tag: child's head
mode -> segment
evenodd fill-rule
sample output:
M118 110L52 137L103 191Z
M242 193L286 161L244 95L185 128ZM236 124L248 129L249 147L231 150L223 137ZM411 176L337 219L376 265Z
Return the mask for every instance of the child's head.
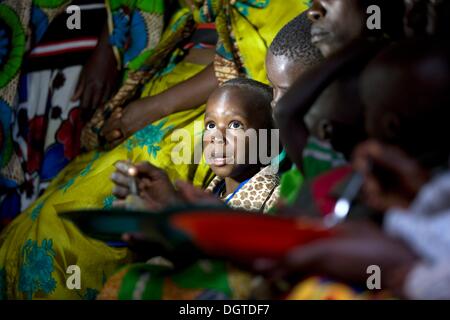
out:
M448 43L429 40L415 41L394 45L382 52L365 70L361 79L361 88L362 98L366 106L366 125L367 131L371 137L400 147L410 155L421 161L424 166L432 167L447 164L450 147L449 136L450 102L450 47Z
M415 37L427 35L432 35L444 38L448 38L449 34L448 22L450 18L450 2L445 0L405 0L406 7L405 22L405 28L406 34L410 37Z
M348 70L348 75L336 81L326 89L313 105L305 120L311 134L324 140L329 140L335 149L349 156L355 144L359 142L365 138L363 120L363 109L358 95L357 80L361 68L359 64ZM322 62L323 58L322 54L311 42L311 24L305 12L297 17L281 29L273 41L266 58L266 66L268 77L274 89L274 99L271 106L275 106L290 86L307 70Z
M325 89L314 103L309 112L305 117L305 122L311 135L330 143L335 151L342 153L346 158L350 157L355 146L366 139L366 133L364 125L364 107L361 101L358 88L358 81L361 68L360 66L347 70L346 74L341 76Z
M206 161L217 176L236 178L251 176L260 168L260 163L251 163L250 158L259 159L258 151L259 141L259 129L265 129L269 130L273 128L271 113L272 90L269 86L250 79L237 78L226 82L212 93L207 102L205 116L204 151ZM253 130L255 140L250 139ZM265 140L260 143L266 144ZM270 146L270 141L266 142ZM251 146L250 143L257 144Z
M319 50L312 45L311 40L311 23L308 19L306 12L293 19L281 29L274 39L268 51L266 58L266 68L268 78L272 85L274 93L274 98L271 107L275 107L278 101L304 71L321 62L323 58Z

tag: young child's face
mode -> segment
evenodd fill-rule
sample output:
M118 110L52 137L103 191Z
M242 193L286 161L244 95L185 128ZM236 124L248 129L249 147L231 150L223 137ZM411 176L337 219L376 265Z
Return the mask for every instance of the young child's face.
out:
M263 128L264 124L262 113L254 107L255 103L251 97L245 96L245 92L236 87L224 87L216 90L209 98L206 107L205 117L204 150L204 154L207 162L216 175L224 178L229 177L236 178L242 175L247 171L248 167L256 164L249 164L249 152L257 152L257 150L249 147L249 139L245 139L247 130L252 129L258 130Z
M278 56L273 55L269 49L266 58L266 65L267 77L273 89L273 95L272 108L275 108L278 102L282 97L300 76L304 71L304 67L300 63L296 63L287 57L282 55Z

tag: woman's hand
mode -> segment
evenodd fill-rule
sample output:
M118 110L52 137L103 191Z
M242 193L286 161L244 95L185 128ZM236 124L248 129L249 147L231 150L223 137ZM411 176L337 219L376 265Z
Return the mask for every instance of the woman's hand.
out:
M365 179L363 187L363 193L364 199L367 204L380 212L384 212L393 207L405 208L409 207L411 203L425 183L429 180L429 175L427 171L421 167L419 163L407 155L401 150L396 147L385 145L372 140L362 144L356 148L353 159L353 165L355 169L362 173Z
M82 70L78 82L77 86L71 100L74 101L80 100L80 106L83 110L82 117L88 121L98 106L104 103L115 93L119 80L120 73L117 68L117 62L112 48L108 40L109 35L106 27L105 27L96 48Z
M128 162L119 162L115 164L117 171L110 177L115 184L113 193L119 200L114 203L114 206L124 206L125 200L131 193L130 189L133 183L136 183L138 196L145 202L146 207L150 210L158 211L163 209L170 205L179 201L178 195L167 175L164 171L154 166L147 162L143 162L133 165Z
M159 101L159 96L155 96L133 101L123 109L119 109L115 110L105 124L100 134L106 139L108 148L114 148L135 133L150 124L164 117L166 114L159 106L158 99Z
M213 64L212 63L203 70L189 79L183 81L161 93L148 97L134 101L125 108L114 113L106 123L101 133L106 139L110 147L114 147L137 131L154 122L174 113L195 108L204 104L209 96L218 86L218 82L215 73Z
M141 128L137 126L137 122L133 121L133 119L145 118L140 114L140 110L142 112L144 107L142 101L138 100L132 102L127 106L123 109L118 109L114 111L105 123L100 133L105 139L107 143L106 148L111 149L115 147L121 143L127 138L140 129Z
M127 107L112 114L106 123L101 134L107 141L109 148L113 148L137 131L154 122L174 113L198 107L205 103L207 99L214 89L218 87L218 82L216 78L213 64L211 63L202 71L190 78L158 94L131 102Z

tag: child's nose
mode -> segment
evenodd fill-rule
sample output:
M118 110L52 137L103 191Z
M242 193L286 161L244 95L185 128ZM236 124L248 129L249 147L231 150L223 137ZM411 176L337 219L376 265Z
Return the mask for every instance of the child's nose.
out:
M224 142L224 141L223 137L219 137L213 136L212 138L212 142L216 144L223 144Z
M225 134L227 133L223 133L222 130L218 130L212 135L211 140L211 142L215 144L223 144L226 142L226 138Z

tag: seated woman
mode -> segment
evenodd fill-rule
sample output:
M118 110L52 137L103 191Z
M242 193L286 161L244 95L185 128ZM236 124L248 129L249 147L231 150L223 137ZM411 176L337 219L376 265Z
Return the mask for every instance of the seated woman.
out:
M0 177L0 230L21 212L25 210L42 194L55 176L72 160L81 153L80 136L82 128L89 118L91 111L105 100L110 98L120 80L120 73L127 70L130 61L142 52L154 49L160 38L164 27L162 14L163 0L152 0L153 7L127 1L95 0L39 1L10 1L2 1L0 24L6 32L1 38L10 43L0 55L2 80L0 98L0 113L4 115L1 121L0 155L1 162ZM70 5L78 6L82 20L82 28L69 30L66 23L73 14L64 11ZM120 42L131 45L118 49L119 42L109 41L108 25L112 35L121 34ZM108 15L115 17L124 14L124 20L119 24L107 24ZM142 23L131 23L135 21L141 19ZM114 51L120 53L115 58ZM24 41L28 44L25 49Z
M172 133L179 128L189 131L192 144L201 143L201 127L196 133L195 120L203 121L205 100L220 82L240 75L266 82L264 60L267 48L266 43L270 43L277 31L288 21L306 9L306 5L296 0L286 2L264 1L256 3L245 1L186 1L181 9L174 14L158 46L152 52L147 52L133 63L133 68L123 86L110 102L96 114L83 135L84 146L93 148L98 147L99 136L115 149L107 152L97 150L77 157L55 178L42 196L28 209L21 214L0 236L0 269L5 269L7 298L44 298L75 299L92 296L87 292L97 292L114 269L128 258L127 250L110 247L101 242L88 239L67 222L59 218L58 214L65 211L92 208L109 208L115 199L112 193L113 185L109 179L114 170L114 163L120 160L147 161L167 171L171 180L181 179L192 182L197 186L206 186L211 180L210 168L203 162L174 165L171 160L172 149L179 143L172 140ZM216 51L207 46L186 46L199 25L207 23L210 29L210 23L216 23L218 36ZM81 291L66 289L66 266L77 264L83 270ZM47 268L36 274L33 266L38 262L36 256L45 259ZM138 94L143 94L145 98L124 106ZM267 19L267 12L276 15L278 19Z
M267 212L277 201L279 193L277 172L273 171L269 161L265 165L259 161L252 164L248 159L259 159L260 152L256 146L268 141L262 141L261 130L272 130L271 106L272 96L270 87L250 79L235 79L227 82L213 93L207 101L204 125L204 154L216 177L206 190L230 207L257 212ZM244 294L242 290L249 291L250 287L243 286L240 293L235 287L234 277L238 275L245 281L245 274L232 270L226 263L218 261L203 261L179 270L149 264L129 266L119 272L108 281L99 298L104 299L171 299L212 297L236 297ZM124 163L118 163L118 171L111 176L116 184L115 194L123 200L130 194L130 186L136 182L139 194L147 208L160 209L183 201L179 191L174 188L163 171L144 162L135 166ZM138 283L130 279L137 279L150 274L147 282L138 284L152 290L142 290L143 294L139 296L133 293ZM244 137L253 130L258 140L249 140ZM202 269L204 264L212 265L212 270ZM196 278L196 282L190 282L188 278Z
M273 89L273 99L271 103L272 108L275 108L277 103L287 90L302 73L321 62L323 58L320 52L310 43L311 35L311 23L307 17L306 11L294 19L281 29L270 46L266 58L266 68L269 81ZM150 175L158 180L163 179L167 186L167 174L163 171L145 162L137 164L133 170L128 163L122 162L116 164L117 172L113 174L113 180L116 184L114 195L121 200L114 202L118 205L124 205L123 200L128 194L131 183L130 178L130 174L135 175ZM177 201L167 189L152 188L146 193L153 193L151 204L147 203L147 208L154 209L159 209L162 207L157 204L162 201L164 204ZM286 198L299 190L292 190L292 184L287 183L285 187ZM216 177L206 189L212 191L212 186L216 185L224 178ZM214 169L214 165L210 165L213 171L217 176L221 176ZM160 197L164 198L161 200L155 200ZM327 160L322 160L329 165ZM151 188L147 184L145 188ZM246 82L242 79L237 81ZM284 174L281 178L285 178ZM142 198L146 198L144 194Z

